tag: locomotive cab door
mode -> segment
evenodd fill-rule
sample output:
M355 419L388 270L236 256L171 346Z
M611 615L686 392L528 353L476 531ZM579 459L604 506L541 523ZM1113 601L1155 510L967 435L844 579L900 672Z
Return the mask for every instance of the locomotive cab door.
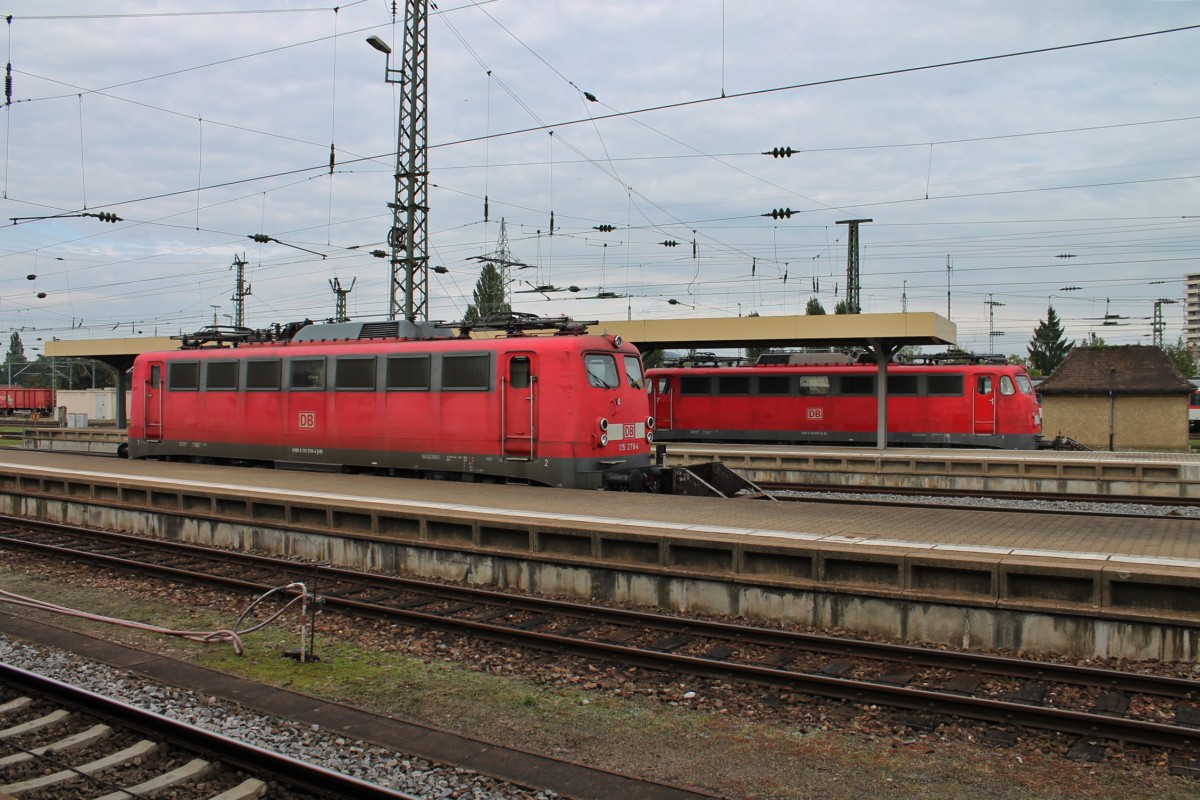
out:
M535 373L535 362L531 353L510 353L505 356L504 369L501 379L503 452L506 460L525 461L532 460L535 455L536 428L535 423L537 377Z
M977 435L993 435L996 431L996 416L997 412L996 397L996 381L995 376L988 374L976 374L973 395L973 433Z
M148 370L143 389L143 403L144 437L146 441L160 442L162 438L162 415L165 365L160 361L148 363Z
M671 430L673 426L673 402L674 396L671 378L666 376L657 376L652 379L653 411L656 423L655 427L660 430Z

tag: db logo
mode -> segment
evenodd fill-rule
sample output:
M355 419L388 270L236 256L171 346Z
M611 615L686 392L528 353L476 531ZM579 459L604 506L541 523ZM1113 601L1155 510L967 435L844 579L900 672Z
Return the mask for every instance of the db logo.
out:
M298 419L298 427L302 429L315 429L316 425L316 417L315 412L307 411L309 412L299 412Z
M635 424L623 424L623 439L635 439L637 436Z
M807 420L823 420L823 408L807 408Z

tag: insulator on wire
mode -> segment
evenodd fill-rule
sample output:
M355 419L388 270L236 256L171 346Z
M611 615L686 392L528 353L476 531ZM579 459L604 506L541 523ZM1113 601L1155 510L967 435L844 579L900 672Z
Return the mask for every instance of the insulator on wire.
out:
M789 208L784 208L780 209L778 208L771 210L773 211L760 215L766 217L770 217L774 219L789 218L796 212Z
M604 225L594 226L594 229L601 232L613 232L615 229L615 225L605 224Z
M796 151L789 146L787 147L776 147L769 151L762 152L763 155L770 155L774 158L782 158L780 157L790 158Z
M674 247L678 246L678 242L675 240L666 240L660 243L660 244L666 247Z
M247 236L252 239L252 241L259 243L268 243L272 240L269 236L260 233Z

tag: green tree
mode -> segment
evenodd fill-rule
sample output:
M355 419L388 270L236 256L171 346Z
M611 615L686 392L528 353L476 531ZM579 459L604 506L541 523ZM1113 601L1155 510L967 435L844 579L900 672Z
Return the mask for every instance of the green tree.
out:
M1165 345L1163 349L1173 365L1177 368L1184 377L1190 377L1196 375L1197 365L1195 358L1190 348L1180 339L1173 345Z
M649 369L663 366L666 360L666 351L662 349L654 349L641 352L644 369Z
M845 315L854 313L847 301L843 299L837 302L834 313L836 315Z
M806 315L826 315L827 312L818 298L814 296L810 298L807 302L805 311Z
M1074 340L1068 343L1060 320L1053 307L1049 305L1046 319L1036 327L1028 348L1029 360L1033 372L1038 375L1049 375L1061 362L1075 345Z
M1006 363L1010 365L1024 367L1028 370L1031 367L1028 359L1022 356L1015 354L1009 354L1006 358Z
M469 305L464 316L465 321L473 321L485 318L492 314L512 311L507 301L504 275L493 261L485 260L473 294L474 303Z

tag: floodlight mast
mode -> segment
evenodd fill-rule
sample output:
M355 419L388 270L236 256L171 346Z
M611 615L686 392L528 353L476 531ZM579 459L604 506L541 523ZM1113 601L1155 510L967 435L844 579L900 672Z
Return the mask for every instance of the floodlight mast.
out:
M399 70L391 67L392 48L377 36L367 37L368 44L386 55L385 82L400 85L395 172L395 195L389 206L393 212L393 223L388 235L390 251L389 319L396 319L401 310L406 320L428 319L428 264L427 63L428 0L408 0L406 6L403 44ZM402 309L398 296L403 291Z

